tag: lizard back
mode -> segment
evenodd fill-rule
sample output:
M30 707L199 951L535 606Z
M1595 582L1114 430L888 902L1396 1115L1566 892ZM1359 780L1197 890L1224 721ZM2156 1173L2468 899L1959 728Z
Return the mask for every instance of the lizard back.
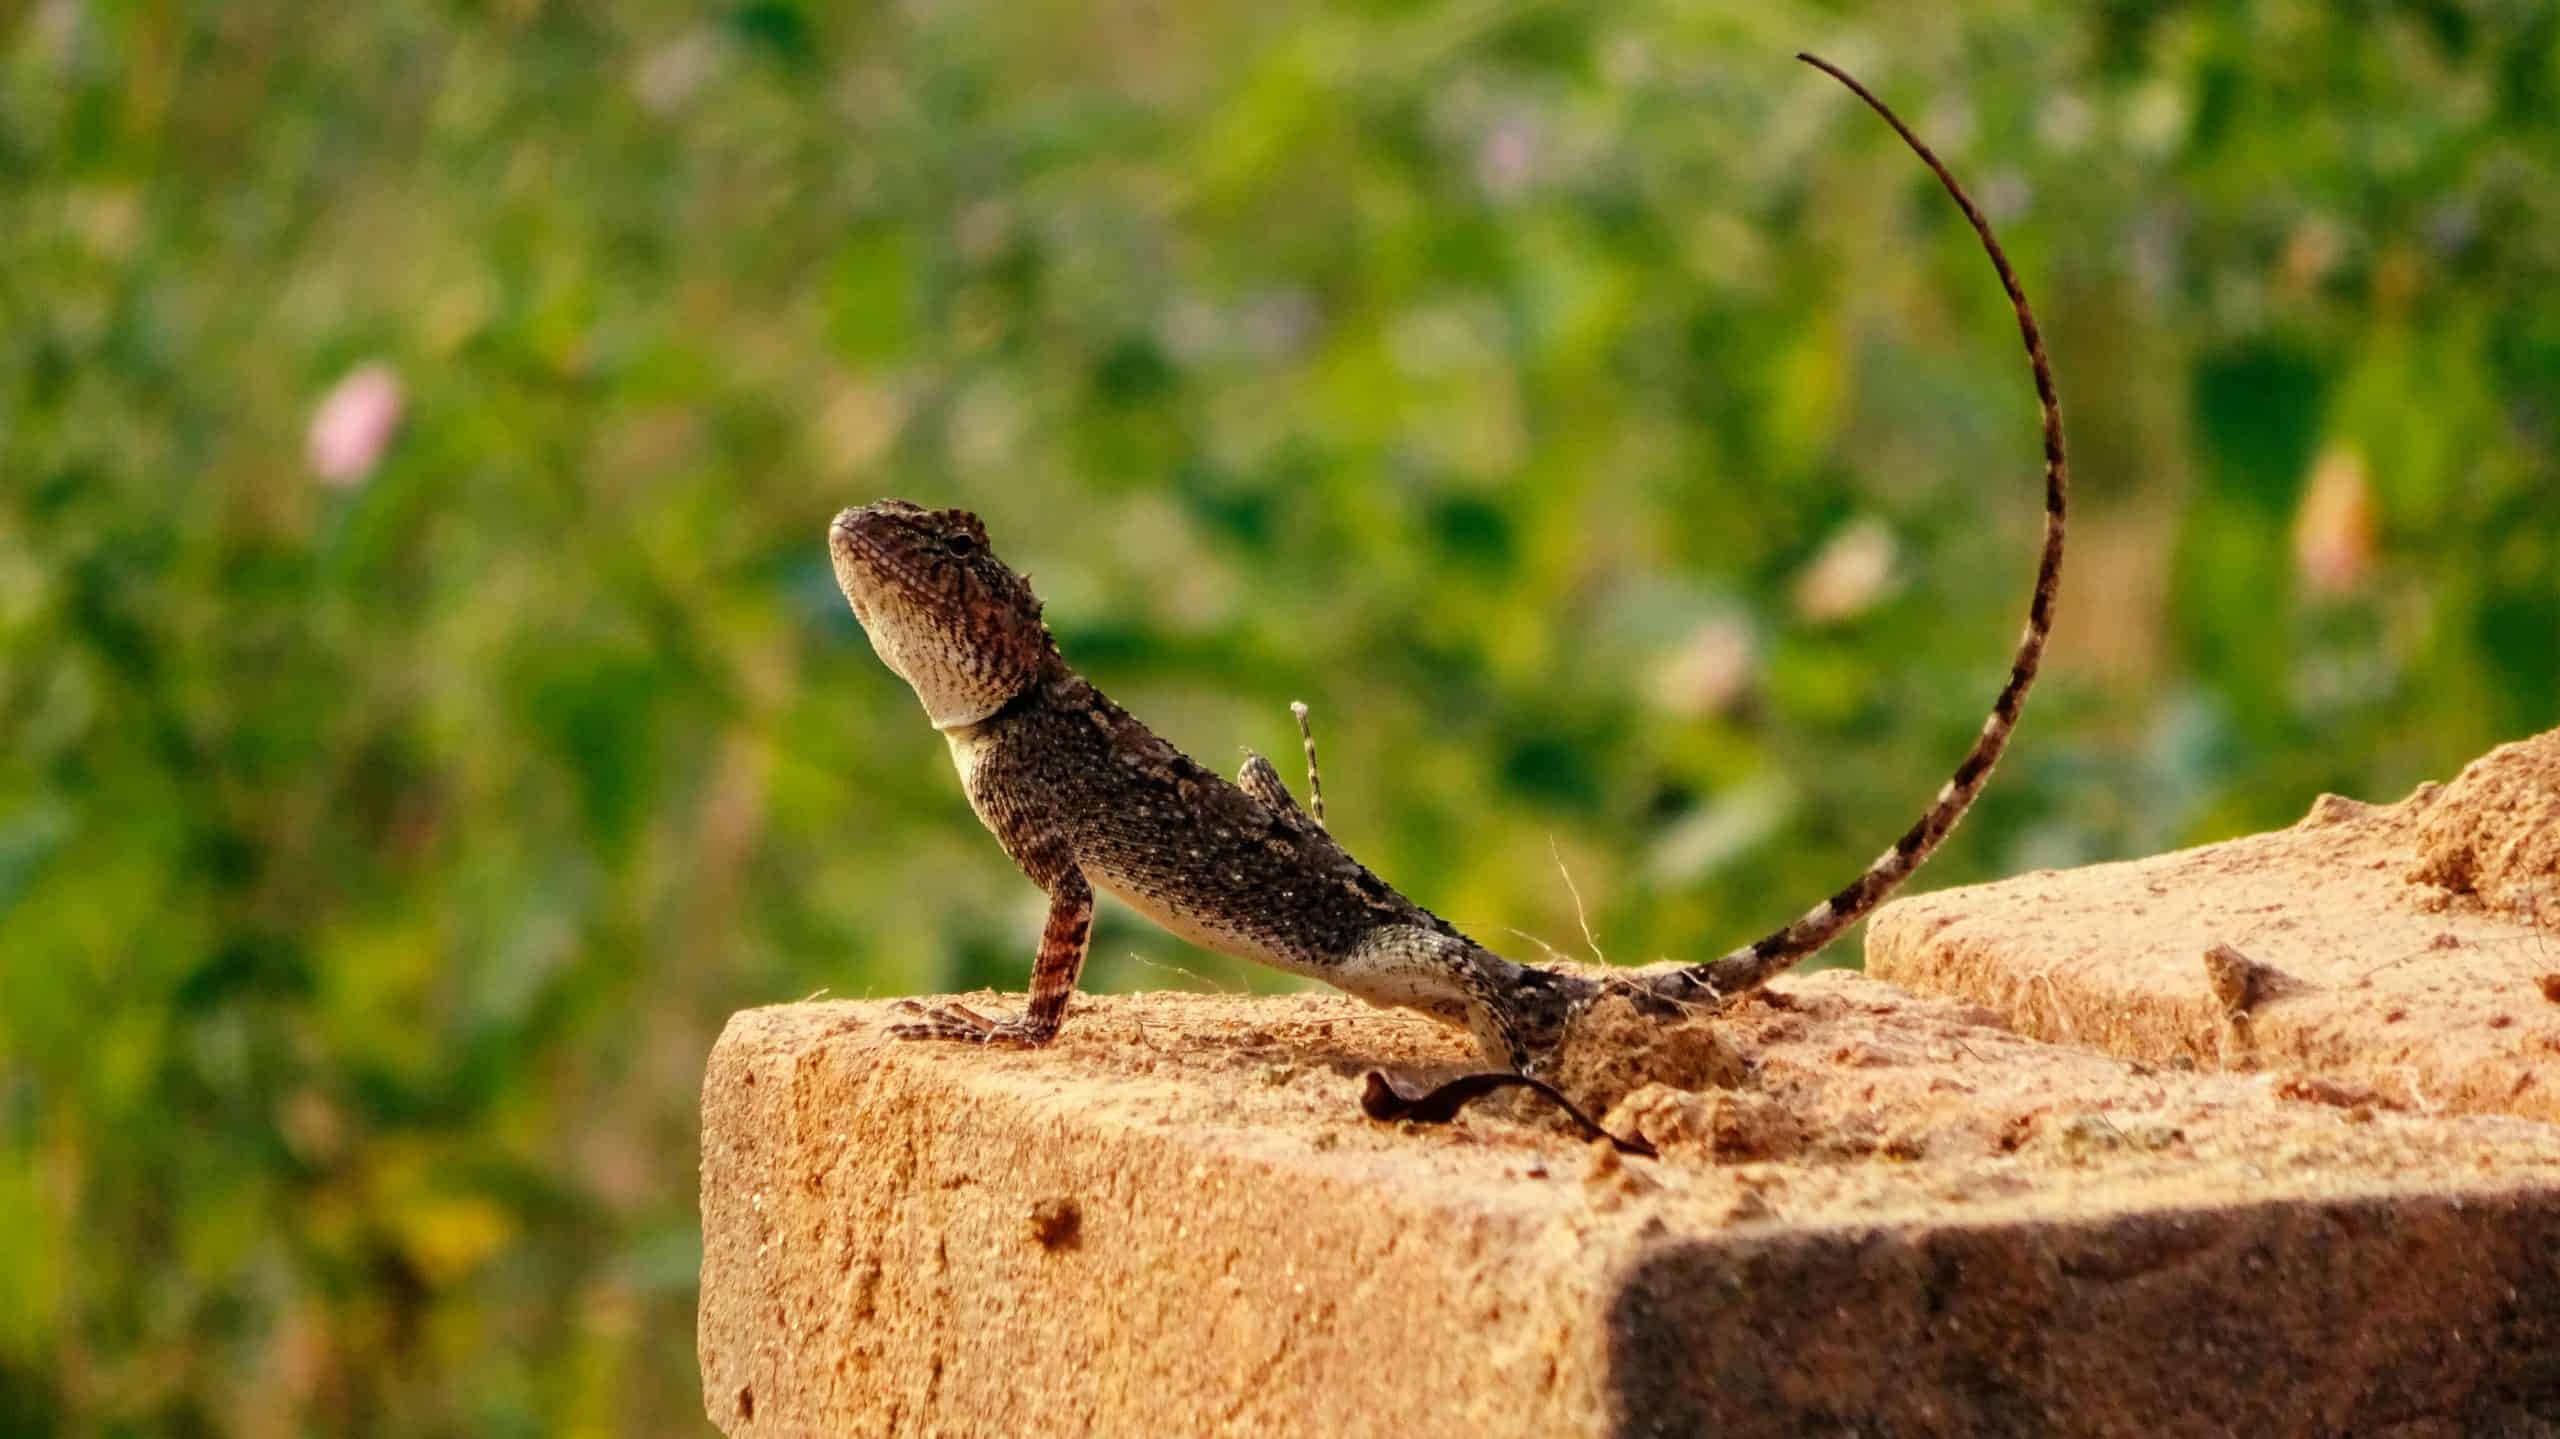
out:
M1055 832L1094 885L1174 934L1210 949L1324 979L1376 929L1420 926L1462 940L1455 928L1398 892L1354 857L1301 810L1266 803L1188 757L1071 670L1025 690L1016 704L948 737L973 807L999 837L1028 829Z

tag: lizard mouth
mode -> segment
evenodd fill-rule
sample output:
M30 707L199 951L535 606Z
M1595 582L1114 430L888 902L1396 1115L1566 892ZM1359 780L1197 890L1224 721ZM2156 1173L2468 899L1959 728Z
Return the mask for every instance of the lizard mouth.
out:
M829 528L830 549L840 586L859 617L868 620L867 600L875 600L885 588L914 596L929 596L935 591L926 573L896 542L898 525L872 505L838 512Z

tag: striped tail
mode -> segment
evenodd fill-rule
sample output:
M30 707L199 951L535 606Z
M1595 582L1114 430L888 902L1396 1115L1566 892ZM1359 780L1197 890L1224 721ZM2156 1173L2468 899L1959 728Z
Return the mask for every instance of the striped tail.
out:
M1787 926L1716 960L1645 979L1646 988L1668 1000L1712 1000L1754 989L1819 950L1878 905L1920 867L1971 806L2005 748L2039 667L2050 631L2064 547L2067 467L2059 402L2038 327L2026 297L1988 222L1948 169L1890 108L1844 71L1812 54L1797 57L1835 78L1878 113L1934 173L1976 231L2014 307L2042 413L2046 526L2032 602L2005 687L1994 702L1980 735L1925 814L1853 881Z

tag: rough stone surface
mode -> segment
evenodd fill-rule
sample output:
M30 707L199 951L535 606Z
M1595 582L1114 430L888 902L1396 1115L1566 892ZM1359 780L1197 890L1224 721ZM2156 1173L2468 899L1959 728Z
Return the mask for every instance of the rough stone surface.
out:
M1324 995L1262 1000L1168 994L1081 1001L1058 1045L1030 1054L886 1042L884 1004L807 1004L740 1013L715 1048L704 1093L701 1360L709 1415L730 1436L826 1434L1992 1434L2560 1434L2560 1129L2511 1117L2425 1114L2282 1076L2185 1073L2020 1039L1983 1010L1830 973L1796 980L1695 1030L1697 1051L1614 1104L1609 1121L1661 1142L1662 1160L1623 1159L1525 1102L1438 1128L1374 1125L1356 1115L1357 1073L1373 1064L1426 1076L1464 1062L1463 1042L1421 1021Z
M2428 806L2417 837L2419 859L2409 878L2472 900L2488 912L2509 914L2529 922L2546 917L2560 924L2560 729L2497 749L2471 764Z
M2277 1072L2408 1111L2504 1112L2560 1122L2560 1004L2545 996L2560 984L2560 868L2560 730L2493 751L2448 785L2427 785L2402 802L2382 807L2324 795L2294 828L2126 863L2047 873L1898 901L1877 914L1867 939L1868 972L1910 988L1976 1001L2024 1034L2160 1062ZM2246 980L2245 1004L2225 991Z

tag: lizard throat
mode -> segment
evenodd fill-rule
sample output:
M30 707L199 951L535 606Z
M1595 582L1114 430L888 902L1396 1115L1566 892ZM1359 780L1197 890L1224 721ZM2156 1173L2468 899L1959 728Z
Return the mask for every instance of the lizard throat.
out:
M1035 680L1024 685L992 712L972 718L933 722L933 728L955 744L969 740L977 729L1017 715L1031 707L1036 702L1042 684Z

